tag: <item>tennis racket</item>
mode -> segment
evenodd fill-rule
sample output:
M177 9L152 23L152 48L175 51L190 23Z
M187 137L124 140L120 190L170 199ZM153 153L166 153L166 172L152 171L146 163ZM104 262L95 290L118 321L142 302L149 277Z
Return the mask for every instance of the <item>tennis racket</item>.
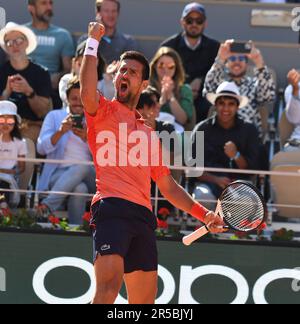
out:
M244 181L236 181L226 187L218 201L216 211L215 213L220 215L222 217L227 228L231 229L238 232L250 232L256 230L261 227L267 218L267 208L263 197L256 187ZM209 233L208 227L204 226L183 238L183 244L188 246L196 240Z

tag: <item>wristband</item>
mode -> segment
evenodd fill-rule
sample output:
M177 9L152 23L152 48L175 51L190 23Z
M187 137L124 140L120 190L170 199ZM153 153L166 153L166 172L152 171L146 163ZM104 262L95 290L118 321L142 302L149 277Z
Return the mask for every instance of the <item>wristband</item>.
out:
M205 208L205 207L198 203L195 203L192 208L190 212L190 216L191 215L199 220L203 223L204 223L205 217L209 211L209 210Z
M99 41L93 38L88 38L86 44L85 53L84 51L84 56L92 56L96 58L98 57L97 52L98 54Z

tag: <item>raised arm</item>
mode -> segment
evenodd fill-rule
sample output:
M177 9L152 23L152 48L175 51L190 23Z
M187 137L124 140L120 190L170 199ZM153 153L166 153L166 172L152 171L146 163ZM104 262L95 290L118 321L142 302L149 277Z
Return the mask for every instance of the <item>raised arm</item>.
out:
M80 76L81 90L81 96L84 107L87 113L92 116L96 116L98 105L99 95L97 91L98 76L97 69L97 62L98 64L97 54L99 43L105 34L105 27L101 24L95 22L91 22L89 26L89 39L88 37L85 53L82 64Z

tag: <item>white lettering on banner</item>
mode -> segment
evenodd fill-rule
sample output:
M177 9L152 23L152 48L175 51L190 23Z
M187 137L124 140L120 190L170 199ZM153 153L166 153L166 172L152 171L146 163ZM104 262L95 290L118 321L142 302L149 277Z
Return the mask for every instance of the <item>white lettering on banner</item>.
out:
M94 294L96 290L96 284L94 278L94 268L92 264L82 259L76 258L64 257L53 259L46 262L39 267L34 274L33 279L33 288L37 296L44 302L48 304L86 304L90 303ZM48 273L53 270L62 267L73 267L81 269L86 272L90 276L91 284L87 293L80 297L71 299L64 299L56 297L52 295L46 290L45 285L45 279Z
M282 269L278 270L272 271L262 276L256 283L253 289L253 297L255 304L268 304L265 297L265 292L268 285L272 282L281 279L289 279L300 280L300 272L299 270L291 269Z
M66 257L52 259L42 264L35 272L33 278L33 289L37 296L44 302L50 304L88 304L93 298L96 288L93 265L83 259ZM194 269L190 266L181 266L180 270L179 293L178 304L198 304L192 295L192 284L199 278L208 275L217 275L226 277L234 282L237 288L237 295L231 304L246 304L249 298L250 294L249 284L243 275L234 269L225 266L217 265L209 265L199 267ZM45 279L48 273L55 269L61 267L73 267L78 268L87 273L90 278L91 282L89 289L83 296L77 298L65 299L54 296L47 291L45 285ZM258 279L253 288L253 299L256 304L267 304L265 297L265 292L268 285L274 281L282 279L293 279L300 282L300 271L296 269L280 269L269 272ZM162 294L156 301L157 304L168 304L173 300L176 292L176 284L173 275L163 266L159 265L158 274L164 285ZM115 304L127 304L127 300L119 295ZM0 292L1 290L1 269L0 267ZM2 271L2 277L6 274Z
M54 47L56 43L56 41L55 37L43 36L37 36L37 39L38 45L43 46L50 46Z
M6 273L5 269L1 268L0 269L0 292L6 292Z
M204 266L193 269L189 266L182 266L181 269L180 279L179 296L179 304L199 304L192 296L191 290L193 282L197 279L203 276L210 275L218 275L227 277L235 283L237 287L237 295L235 299L232 304L246 304L249 297L249 287L246 279L238 272L230 268L223 266L211 265L207 265L209 266Z
M0 7L0 30L5 27L6 23L6 13L4 8Z

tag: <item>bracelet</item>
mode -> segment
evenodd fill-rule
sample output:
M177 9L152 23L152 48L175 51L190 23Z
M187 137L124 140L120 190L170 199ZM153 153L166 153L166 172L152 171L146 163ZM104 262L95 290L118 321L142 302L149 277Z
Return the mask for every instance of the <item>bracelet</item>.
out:
M205 217L209 211L209 210L205 208L205 207L198 203L195 203L192 208L190 212L190 216L191 215L199 220L203 223L204 223Z
M96 58L98 57L98 53L99 41L93 38L88 38L86 44L85 53L84 51L84 56L92 56Z

